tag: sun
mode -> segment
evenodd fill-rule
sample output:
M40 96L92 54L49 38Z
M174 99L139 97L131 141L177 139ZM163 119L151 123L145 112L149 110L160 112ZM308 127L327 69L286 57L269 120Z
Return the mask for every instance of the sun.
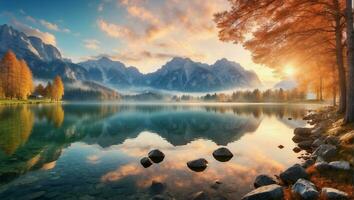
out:
M295 69L291 66L285 66L283 70L283 72L286 76L290 77L294 75L295 73Z

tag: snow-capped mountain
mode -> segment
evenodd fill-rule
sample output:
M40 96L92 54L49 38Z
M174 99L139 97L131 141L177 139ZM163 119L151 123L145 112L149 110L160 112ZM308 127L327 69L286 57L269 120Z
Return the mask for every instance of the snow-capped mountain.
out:
M91 60L79 63L78 64L84 67L87 71L87 79L95 81L100 82L104 84L108 84L117 87L128 87L136 85L138 81L142 78L143 74L140 73L137 68L133 67L127 67L122 63L118 61L113 61L106 57L103 57L97 60Z
M36 37L29 37L23 33L16 30L10 26L6 25L0 25L0 53L2 54L9 49L15 52L18 57L25 59L39 59L45 61L50 61L63 59L58 49L52 45L43 43L42 40Z
M177 57L172 59L155 72L147 74L140 73L138 69L134 67L128 67L124 64L118 61L113 61L106 57L95 60L91 60L75 64L66 59L62 58L60 51L55 47L45 43L39 38L27 35L7 25L0 25L0 56L4 55L6 51L11 50L20 58L25 60L31 69L36 79L52 79L57 75L61 76L64 82L74 83L78 81L85 82L91 82L120 90L134 88L143 88L160 89L185 92L206 92L239 88L257 87L261 85L260 81L254 72L245 70L240 64L222 59L211 65L195 62L188 58L183 58Z
M262 85L257 76L254 72L248 71L237 63L228 61L227 59L222 59L211 65L195 62L188 58L180 58L178 57L173 59L167 63L160 69L153 73L146 75L146 84L155 88L180 91L193 92L200 92L213 91L237 88L256 87Z

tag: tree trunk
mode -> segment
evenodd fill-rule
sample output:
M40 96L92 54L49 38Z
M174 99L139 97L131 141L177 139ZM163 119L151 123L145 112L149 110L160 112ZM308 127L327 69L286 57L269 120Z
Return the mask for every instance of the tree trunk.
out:
M340 90L339 103L338 113L344 113L346 110L346 76L345 71L343 54L342 33L341 22L340 9L338 0L334 0L335 12L335 28L336 48L336 57L338 70L339 86Z
M353 17L352 4L352 0L346 0L346 15L347 35L347 44L348 50L347 54L348 70L348 76L347 97L347 104L345 118L345 122L348 123L354 122L354 85L353 87L354 81L354 59L353 55L354 51L353 26Z
M336 66L334 65L332 65L332 80L333 78L332 86L332 90L333 102L333 106L336 106L336 97L337 89L336 84L337 86L336 75Z

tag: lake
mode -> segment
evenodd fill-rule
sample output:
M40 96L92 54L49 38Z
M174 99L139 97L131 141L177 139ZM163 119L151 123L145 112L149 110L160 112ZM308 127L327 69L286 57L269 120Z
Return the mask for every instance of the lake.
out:
M0 106L0 199L150 199L159 194L171 199L188 199L194 192L205 191L213 199L239 199L245 194L253 189L254 178L261 173L273 176L292 164L299 162L300 153L296 154L292 150L295 146L292 137L294 128L307 125L301 118L311 109L318 107L317 105L255 104L207 104L203 105L193 104L107 104L92 103L88 104L69 103L62 105L40 105ZM167 155L162 162L145 169L140 163L140 159L146 156L151 149L159 149ZM214 159L212 152L222 146L226 147L235 155L229 162L220 162ZM187 161L204 158L210 163L204 172L194 172L186 166ZM283 145L283 150L277 147Z

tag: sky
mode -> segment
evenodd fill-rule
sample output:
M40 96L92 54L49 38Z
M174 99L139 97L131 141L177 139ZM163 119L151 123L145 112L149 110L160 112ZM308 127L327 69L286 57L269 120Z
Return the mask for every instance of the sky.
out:
M217 28L213 20L213 14L228 9L229 5L227 0L62 0L58 1L36 0L0 0L0 23L10 25L28 35L40 37L44 42L56 46L61 52L65 58L70 58L74 63L103 56L107 56L114 60L118 60L129 66L135 66L143 73L154 72L168 61L177 56L190 58L195 61L211 64L220 59L225 58L240 63L244 68L255 71L265 86L270 87L281 80L269 68L253 63L249 52L239 45L219 41Z

